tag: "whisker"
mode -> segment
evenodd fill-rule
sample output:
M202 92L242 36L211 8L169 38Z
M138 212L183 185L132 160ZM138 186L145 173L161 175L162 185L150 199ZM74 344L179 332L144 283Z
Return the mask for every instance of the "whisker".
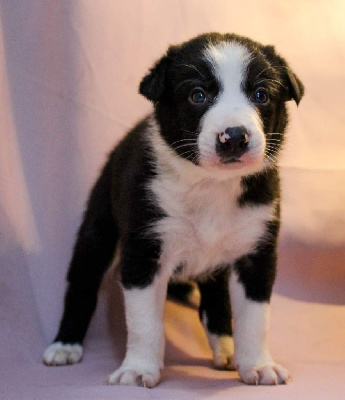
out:
M266 141L266 146L267 148L270 147L273 149L283 148L285 144L286 143L278 142L273 143L267 142Z
M174 150L176 150L183 147L191 146L195 146L195 143L185 143L187 144L183 144L176 147L173 147Z
M187 79L179 83L177 87L176 87L174 91L175 95L176 93L181 86L187 83L194 83L194 86L196 86L200 85L200 81L196 79L190 78L191 79Z
M191 139L181 139L176 141L171 144L172 147L173 145L181 142L190 141L197 143L197 141L194 137L193 139L189 138Z
M289 67L281 65L275 64L273 64L268 67L264 69L256 76L255 80L257 80L260 75L266 71L270 69L274 70L277 69L284 69L290 71L291 71Z
M284 144L284 142L282 141L266 141L266 145L270 145L280 147L278 146L283 146Z
M192 159L199 154L198 153L197 151L193 151L188 157L187 155L187 159L191 160Z
M270 69L274 69L272 68L274 67L270 66L266 68L261 71L260 72L256 77L255 80L256 81L261 74Z
M198 132L186 130L187 129L180 128L180 130L186 133L192 134L197 136L200 134Z
M276 162L278 161L277 154L270 151L268 151L265 153L268 157L269 156L275 160Z
M196 154L191 161L191 162L195 163L199 156L199 154Z
M269 152L267 152L266 151L265 156L270 158L273 162L277 163L278 161L277 157L273 154Z
M270 150L275 152L280 148L276 146L278 145L268 145L266 148L266 150Z
M266 144L271 144L273 146L278 146L283 143L279 141L273 142L266 141Z
M184 64L178 64L178 66L186 66L184 67L190 68L195 70L205 79L207 78L199 71L197 67L191 64L186 64L182 63Z
M275 161L273 162L278 162L278 160L276 156L274 154L270 153L266 153L266 156L271 158L271 159Z
M255 81L254 85L257 85L263 82L268 81L276 83L283 87L285 90L285 86L279 81L274 79L267 78L265 78L258 81Z
M277 162L270 157L271 156L265 155L265 161L270 165L274 166L276 163Z
M279 148L278 147L271 145L273 146L268 146L267 145L266 150L271 150L269 151L277 152L275 151Z
M278 155L277 149L266 149L266 154L277 156L277 153Z
M194 148L193 150L188 150L178 155L182 156L186 154L190 154L188 153L194 154L195 152Z

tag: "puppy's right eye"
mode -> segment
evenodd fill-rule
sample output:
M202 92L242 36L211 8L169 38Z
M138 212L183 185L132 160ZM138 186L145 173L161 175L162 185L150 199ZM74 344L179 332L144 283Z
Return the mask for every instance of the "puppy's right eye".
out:
M199 104L204 102L208 99L207 98L206 94L203 89L199 88L196 88L190 93L189 98L190 102L197 104Z

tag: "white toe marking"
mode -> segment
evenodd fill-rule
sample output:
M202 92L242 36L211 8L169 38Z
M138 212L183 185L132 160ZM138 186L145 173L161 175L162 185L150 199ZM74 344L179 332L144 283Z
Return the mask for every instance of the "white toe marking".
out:
M231 370L235 369L233 362L234 349L234 345L233 338L228 335L219 335L209 332L207 325L207 317L205 313L202 316L202 323L204 327L205 331L207 335L209 344L213 352L213 359L215 367L219 369L227 369Z
M74 364L80 362L82 358L83 353L83 349L81 345L77 344L72 345L68 344L64 344L61 342L55 342L48 347L45 351L43 355L43 361L46 365L51 366Z
M121 367L111 374L108 378L107 383L112 385L116 384L134 386L141 386L151 388L157 385L159 381L160 377L160 369L154 365L143 368L133 365L132 367L123 365Z
M189 293L188 297L188 301L192 307L199 308L201 299L201 297L200 292L198 288L194 283L193 285L193 289L191 293Z
M231 370L235 369L233 362L234 349L234 345L233 338L227 335L223 335L219 336L214 334L209 334L209 341L211 345L213 352L213 360L216 368L223 369L227 369Z
M286 384L291 378L288 372L285 368L278 364L273 362L269 364L256 367L246 368L240 367L238 371L242 381L245 383L255 385L261 384L262 385L271 385Z

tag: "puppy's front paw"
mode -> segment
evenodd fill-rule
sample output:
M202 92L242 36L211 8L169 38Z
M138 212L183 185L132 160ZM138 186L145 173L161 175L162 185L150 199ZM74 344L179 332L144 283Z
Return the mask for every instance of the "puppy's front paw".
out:
M141 386L149 388L152 388L157 385L160 379L160 368L155 366L147 366L141 368L137 366L122 366L108 377L107 384L115 384L137 386Z
M253 385L271 385L286 384L291 378L288 372L285 368L278 364L273 362L262 365L254 366L239 366L238 370L241 380L245 383Z
M48 347L45 351L43 355L43 362L48 366L58 366L77 363L81 361L83 353L83 349L81 345L77 344L65 344L61 342L55 342Z

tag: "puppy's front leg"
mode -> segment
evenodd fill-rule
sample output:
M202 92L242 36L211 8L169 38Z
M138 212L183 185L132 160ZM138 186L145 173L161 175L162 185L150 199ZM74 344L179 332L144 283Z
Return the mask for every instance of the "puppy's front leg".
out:
M242 381L248 384L256 384L273 385L285 383L289 380L289 375L287 370L278 364L274 362L267 346L267 337L269 318L269 299L273 282L274 271L270 270L265 263L255 263L255 256L244 259L237 266L237 270L233 271L230 280L230 289L234 322L234 348L235 346L234 362ZM268 259L264 257L266 262L270 263Z
M136 288L124 289L125 310L128 335L127 338L127 349L125 358L119 369L118 369L108 377L108 384L137 385L153 388L159 382L160 376L160 371L163 367L164 350L165 344L163 320L163 313L167 287L167 279L159 274L152 283L144 288Z

